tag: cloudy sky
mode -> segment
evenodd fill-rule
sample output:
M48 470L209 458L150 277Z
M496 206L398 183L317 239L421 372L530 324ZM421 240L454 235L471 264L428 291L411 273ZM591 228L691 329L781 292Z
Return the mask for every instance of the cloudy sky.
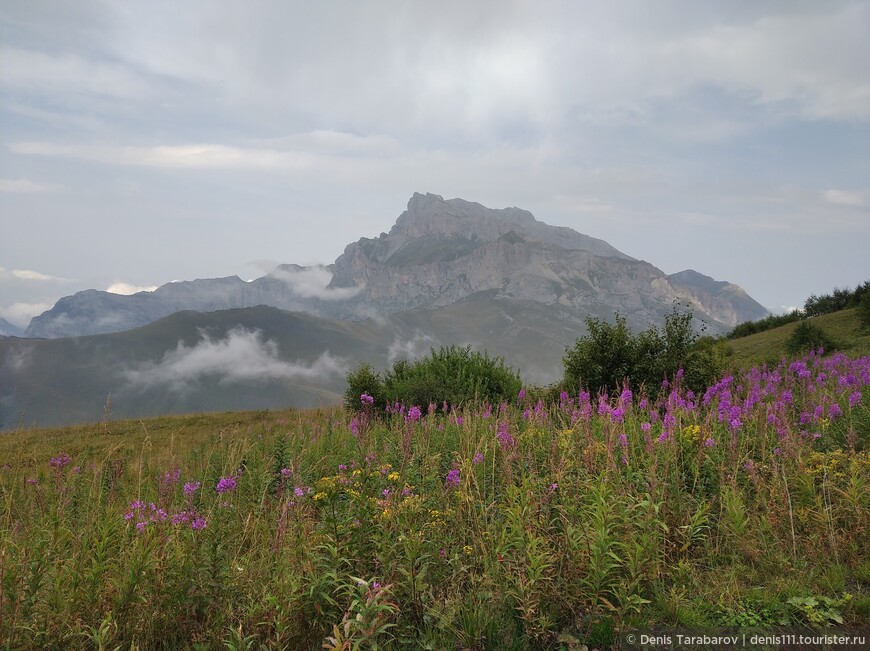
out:
M258 277L274 263L330 263L349 242L388 230L415 191L531 210L538 219L593 235L670 273L688 268L738 283L766 307L800 305L808 294L859 284L870 274L870 3L825 1L487 2L130 1L0 0L0 316L21 326L60 297L88 287L129 291L178 279L224 276Z

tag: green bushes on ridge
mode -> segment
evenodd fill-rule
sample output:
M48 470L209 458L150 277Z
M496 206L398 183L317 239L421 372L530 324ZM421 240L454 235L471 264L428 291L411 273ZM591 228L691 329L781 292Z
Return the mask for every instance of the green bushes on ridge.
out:
M367 394L373 398L375 408L380 409L393 402L423 406L433 403L457 406L473 400L484 400L494 403L516 396L522 387L522 382L518 373L506 366L502 358L492 358L485 352L472 351L470 346L462 347L450 346L431 350L428 356L412 361L401 358L382 376L366 364L359 365L347 375L348 388L345 394L345 405L351 409L358 409L361 404L361 394Z

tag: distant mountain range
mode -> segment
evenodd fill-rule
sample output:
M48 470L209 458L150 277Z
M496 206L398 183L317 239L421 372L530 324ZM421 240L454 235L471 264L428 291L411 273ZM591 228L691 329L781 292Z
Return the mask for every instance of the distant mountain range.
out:
M689 270L668 276L649 263L632 258L599 239L539 222L527 211L516 208L494 210L463 200L415 193L389 233L351 243L331 266L284 265L250 283L235 277L168 283L154 291L125 296L90 289L62 299L50 310L34 318L21 339L0 338L0 427L14 427L18 422L46 424L98 419L110 392L114 415L131 417L167 412L314 405L336 401L343 388L344 371L358 359L383 367L401 353L412 357L440 344L469 344L503 357L531 382L549 382L560 377L563 349L585 331L584 318L591 315L607 318L619 310L637 330L661 322L676 301L689 306L713 333L768 315L766 310L739 287Z

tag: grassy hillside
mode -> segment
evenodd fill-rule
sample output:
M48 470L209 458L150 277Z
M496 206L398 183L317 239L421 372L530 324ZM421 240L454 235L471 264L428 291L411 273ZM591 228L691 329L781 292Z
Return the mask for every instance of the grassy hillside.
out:
M786 342L799 323L795 322L771 330L728 341L728 345L733 352L732 362L740 368L746 368L755 364L777 362L786 354ZM857 310L853 308L819 316L813 318L812 323L820 327L838 343L837 350L853 357L870 355L870 331L862 330Z
M867 627L870 619L870 361L810 357L772 373L748 372L719 382L702 401L676 384L660 396L622 395L607 403L583 393L537 404L522 394L502 405L469 405L459 410L403 408L381 420L337 408L212 414L102 423L61 429L13 431L0 436L0 637L9 649L335 649L525 649L636 648L629 635L653 629L692 632L714 629Z

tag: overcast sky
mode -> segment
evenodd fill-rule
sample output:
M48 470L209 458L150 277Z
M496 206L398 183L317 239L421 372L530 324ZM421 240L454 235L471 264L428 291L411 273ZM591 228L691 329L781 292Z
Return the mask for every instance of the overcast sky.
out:
M870 280L870 3L837 1L467 2L112 1L0 0L0 316L21 326L60 297L84 288L147 287L178 279L235 275L254 279L275 263L331 263L349 242L388 231L414 191L531 210L538 219L597 237L670 273L687 268L739 284L766 307L801 305L807 295Z

